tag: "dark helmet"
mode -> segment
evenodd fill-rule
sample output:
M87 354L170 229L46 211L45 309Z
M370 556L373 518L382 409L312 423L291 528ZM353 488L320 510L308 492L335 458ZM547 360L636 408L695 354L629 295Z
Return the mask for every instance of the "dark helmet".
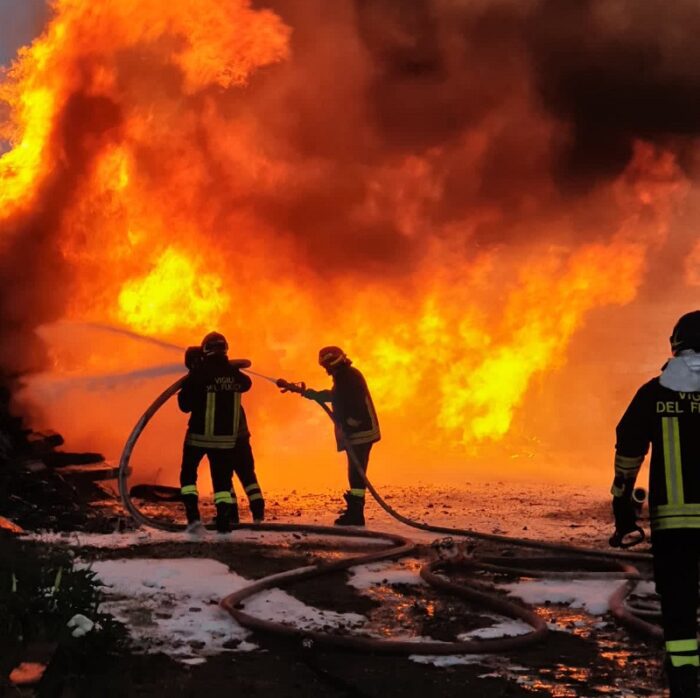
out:
M319 364L328 371L342 364L347 364L351 363L350 361L342 349L336 346L327 346L319 350Z
M226 338L221 333L215 332L211 332L204 337L201 344L202 351L205 356L216 354L227 354L229 347Z
M672 353L676 355L685 350L689 349L700 352L700 309L686 314L681 317L676 324L670 338Z

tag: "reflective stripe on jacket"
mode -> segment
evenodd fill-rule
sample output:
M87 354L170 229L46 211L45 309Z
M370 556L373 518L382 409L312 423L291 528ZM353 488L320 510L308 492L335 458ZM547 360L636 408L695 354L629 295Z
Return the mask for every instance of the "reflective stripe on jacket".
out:
M616 460L615 465L616 478L612 493L620 497L623 491L628 492L633 485L645 457L651 445L649 488L650 517L652 530L700 528L700 393L678 392L665 387L655 378L640 388L627 409L617 428Z
M360 371L350 365L342 365L333 376L333 387L331 391L331 401L336 424L336 439L339 450L344 450L342 440L337 432L337 428L342 428L346 441L352 445L356 445L376 442L381 439L379 424L375 408L365 380Z
M192 370L185 380L178 396L178 403L182 411L191 413L185 442L190 445L206 448L229 449L234 447L238 438L249 435L245 413L241 405L241 393L248 391L251 386L251 379L238 369L231 366L225 356L216 355L206 359L202 365Z

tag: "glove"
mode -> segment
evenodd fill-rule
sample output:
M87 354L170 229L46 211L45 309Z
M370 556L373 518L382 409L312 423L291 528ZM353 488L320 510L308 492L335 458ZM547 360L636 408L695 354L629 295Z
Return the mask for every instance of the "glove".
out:
M200 366L203 361L203 353L201 347L197 346L191 346L186 349L184 360L185 366L190 371Z
M617 532L623 535L636 529L637 528L635 507L630 497L614 497L612 505L615 522L615 527Z
M630 497L625 496L621 497L614 497L612 505L615 522L615 532L609 540L609 544L613 547L627 548L637 544L644 540L645 535L643 530L637 523L635 505ZM631 533L639 534L634 539L624 542L624 537Z

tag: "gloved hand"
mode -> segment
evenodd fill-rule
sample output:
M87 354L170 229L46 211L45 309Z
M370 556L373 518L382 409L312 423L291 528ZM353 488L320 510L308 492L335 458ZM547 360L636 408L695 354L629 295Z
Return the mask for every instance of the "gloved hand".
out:
M197 346L191 346L186 349L184 360L186 368L191 371L201 365L203 361L203 353L201 347Z
M615 522L615 532L609 540L610 547L618 547L627 548L642 542L645 537L644 531L637 523L635 506L633 500L628 496L614 497L612 505ZM627 541L623 540L631 533L636 533L637 536Z

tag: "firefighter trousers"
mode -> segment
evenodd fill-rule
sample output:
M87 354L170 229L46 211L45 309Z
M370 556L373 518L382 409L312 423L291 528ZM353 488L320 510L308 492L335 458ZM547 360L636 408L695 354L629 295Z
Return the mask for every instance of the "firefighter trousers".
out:
M262 493L256 477L254 461L249 438L239 438L234 448L230 449L224 449L208 448L184 444L180 478L181 488L196 487L198 467L203 457L207 456L210 466L211 477L216 501L231 501L223 498L223 493L229 493L233 501L236 501L233 486L233 477L234 471L240 481L250 501L262 500Z
M662 622L667 653L670 666L678 668L687 665L698 666L697 622L696 617L698 602L698 565L700 561L700 530L692 529L680 529L655 532L652 536L652 548L655 585L661 600Z
M351 492L362 490L363 494L365 489L365 482L358 473L351 459L349 450L347 453L348 467L348 479ZM366 444L360 444L352 446L353 451L363 470L366 474L370 453L373 443Z

